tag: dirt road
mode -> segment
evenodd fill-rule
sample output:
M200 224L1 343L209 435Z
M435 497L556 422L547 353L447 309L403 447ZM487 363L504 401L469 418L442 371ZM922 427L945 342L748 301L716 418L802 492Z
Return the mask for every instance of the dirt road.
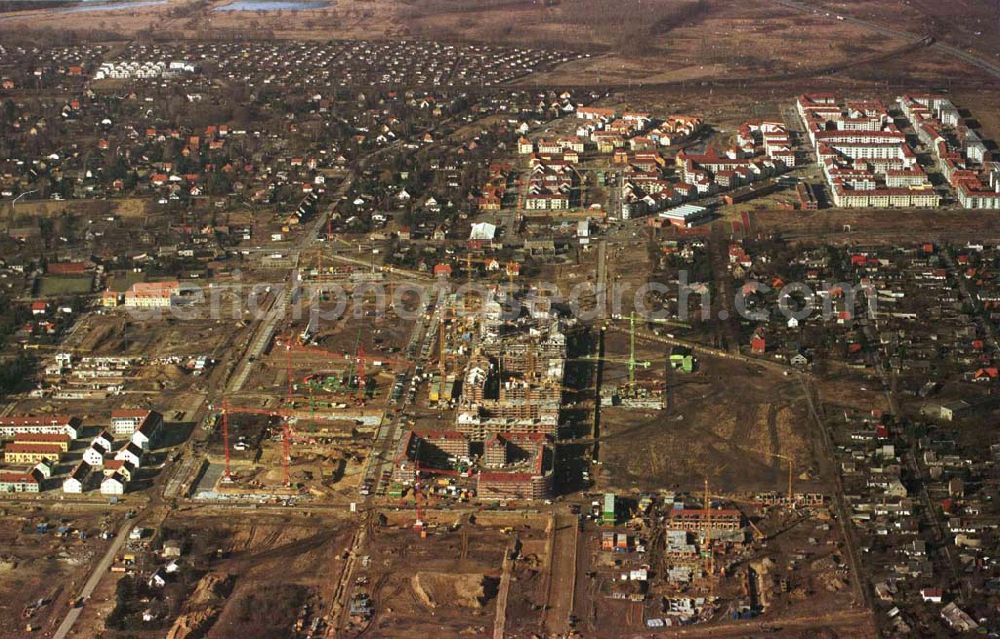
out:
M578 532L577 517L568 513L556 513L553 519L554 530L552 540L552 547L547 604L545 615L545 628L552 633L563 634L567 632L569 616L573 609L576 574L576 561Z
M513 562L511 555L512 548L508 547L505 551L503 562L501 579L498 592L496 613L494 625L493 639L504 639L506 623L506 611L510 588L511 576ZM467 539L463 537L464 542L467 544Z
M740 623L699 627L693 626L658 632L657 637L682 637L688 639L715 639L721 637L753 637L766 636L770 632L766 628L785 630L803 630L825 628L839 629L844 632L840 636L848 636L854 639L863 639L875 636L871 612L865 609L847 609L826 614L800 616L774 620L766 623Z
M127 539L134 525L134 521L128 521L120 529L105 554L95 566L91 574L78 595L84 599L89 598L97 587L103 576L109 572L111 565ZM68 611L66 616L54 634L52 639L65 639L73 627L81 613L83 606L78 607L71 607Z

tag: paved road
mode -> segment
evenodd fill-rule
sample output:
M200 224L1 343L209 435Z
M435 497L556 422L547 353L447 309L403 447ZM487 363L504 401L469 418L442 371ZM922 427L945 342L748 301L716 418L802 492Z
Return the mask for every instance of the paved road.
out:
M94 569L78 595L85 599L91 596L105 574L109 572L111 565L127 539L133 525L133 521L127 521L120 529L102 559L95 565ZM81 613L83 607L74 607L69 609L66 616L54 634L52 639L65 639L73 627Z
M777 360L744 355L738 352L731 352L718 348L709 346L696 341L680 339L657 334L638 328L634 331L636 339L656 342L671 346L681 346L689 349L696 354L706 355L743 362L749 365L763 367L782 374L801 372L797 368ZM630 330L625 326L610 324L606 329L626 333ZM641 323L637 317L637 324Z
M253 340L233 370L233 374L223 388L211 389L201 405L213 401L219 392L239 390L245 382L252 367L252 361L264 351L279 321L285 317L287 304L291 302L300 283L297 269L292 269L289 280L293 284L274 303L269 312L258 323L253 332ZM101 579L110 569L112 563L124 544L134 524L133 520L124 524L104 556L96 566L79 594L85 598L90 597L99 584ZM332 211L332 206L325 215L320 215L301 237L295 249L296 255L318 242L318 235L326 223L327 217ZM71 608L53 636L54 639L65 639L81 614L82 608ZM335 194L334 207L340 196L347 193L353 181L353 176L348 176ZM167 482L166 489L175 488L184 479L185 473L175 472L171 480ZM185 446L185 452L190 456L190 439ZM195 412L200 412L200 405Z

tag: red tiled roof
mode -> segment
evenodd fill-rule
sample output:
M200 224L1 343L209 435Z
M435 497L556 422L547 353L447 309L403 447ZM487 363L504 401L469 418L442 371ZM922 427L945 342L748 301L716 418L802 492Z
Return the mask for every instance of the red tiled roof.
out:
M6 417L0 417L0 426L32 426L55 425L73 425L79 422L76 418L65 415L54 414L46 416L34 416L26 415Z
M30 472L0 471L0 482L11 483L30 483L37 484L38 482L37 478Z
M119 418L144 418L150 415L152 411L141 409L119 409L117 410L113 410L111 414L112 419Z
M30 433L19 433L15 435L14 443L36 443L40 444L51 443L67 443L72 441L71 437L65 434L51 433L34 434Z
M37 453L41 454L50 453L57 456L61 454L62 450L60 446L52 444L15 443L14 443L6 445L4 450L5 454L12 453Z

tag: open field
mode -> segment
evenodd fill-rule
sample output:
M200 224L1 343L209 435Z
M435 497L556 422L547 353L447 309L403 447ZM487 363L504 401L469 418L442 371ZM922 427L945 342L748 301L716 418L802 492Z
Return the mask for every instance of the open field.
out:
M611 29L587 38L587 42L601 41L602 34L608 49L588 59L572 62L552 72L531 78L531 82L600 84L607 83L638 85L709 78L723 78L764 73L777 75L800 72L814 65L844 63L857 58L882 52L904 44L903 40L888 38L877 43L862 40L859 27L830 21L824 18L804 18L796 13L767 2L743 3L737 7L727 4L710 2L691 19L678 21L665 38L643 38L643 34L635 34L640 43L629 47L606 39L623 35ZM571 5L563 5L564 20L573 23L569 13L577 10ZM494 15L493 24L512 19ZM815 38L802 38L805 32L816 34ZM549 23L561 21L554 17Z
M948 233L955 241L986 240L1000 236L994 221L990 215L972 211L940 211L914 210L905 212L882 210L852 210L826 209L818 211L770 210L755 211L752 215L754 231L758 233L777 233L790 240L803 239L822 239L834 242L854 242L875 239L883 239L887 241L909 239L919 240L928 237L929 233Z
M939 3L928 0L895 0L887 2L872 3L865 0L821 1L812 5L843 15L880 22L902 29L915 32L925 30L950 43L980 51L995 58L1000 45L1000 33L993 27L998 19L998 9L994 3L977 0L958 0L946 3Z
M119 312L97 315L88 315L80 320L73 334L73 346L89 354L97 356L141 356L150 358L220 353L239 331L233 331L233 325L240 329L239 324L232 320L192 319L175 320L167 317L146 319L145 313L141 309L134 315L121 308Z
M667 380L668 409L661 411L644 411L620 408L604 408L601 412L601 459L603 463L598 479L598 487L621 490L654 490L658 488L698 490L706 478L714 489L724 493L739 490L784 490L787 486L787 464L778 455L793 456L796 492L821 488L810 472L813 467L813 435L807 425L799 384L793 380L743 363L699 357L697 372L686 375L672 373ZM644 445L638 449L634 442L642 440Z
M90 293L93 285L93 278L90 276L76 277L72 276L53 276L44 276L40 279L38 287L38 293L39 297L61 296L84 294Z
M95 218L111 214L133 219L142 218L147 212L147 200L140 198L120 198L115 200L65 201L50 200L20 201L13 207L7 200L0 205L0 227L20 226L40 218L56 218L66 215L85 217L93 216ZM4 25L2 19L0 19L0 26Z
M0 23L0 28L82 29L128 37L153 25L161 35L185 39L230 32L244 35L293 39L364 38L415 38L540 47L591 53L590 57L531 78L530 82L552 85L597 84L635 85L693 80L794 76L809 69L856 65L871 57L881 67L888 62L880 58L906 45L905 39L885 33L875 36L865 25L835 20L833 14L840 11L886 26L971 39L978 50L989 58L995 51L985 3L966 2L977 9L932 8L931 3L888 2L873 11L870 3L830 3L830 13L806 13L766 0L755 0L737 5L719 0L671 0L651 6L635 0L623 4L599 0L563 3L493 2L475 6L447 0L420 0L413 2L379 0L361 5L335 4L298 11L216 11L229 0L169 0L110 11L72 11L52 9L8 13ZM907 73L928 72L932 77L957 79L965 67L948 58L946 68L935 68L939 54L913 65L914 54L899 54L907 58ZM863 65L850 74L866 75ZM883 81L896 73L877 76Z

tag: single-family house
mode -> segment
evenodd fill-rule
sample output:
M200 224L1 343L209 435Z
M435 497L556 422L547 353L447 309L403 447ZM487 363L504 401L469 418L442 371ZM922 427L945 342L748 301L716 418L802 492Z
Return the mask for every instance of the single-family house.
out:
M138 469L141 465L141 461L143 450L139 446L131 442L115 454L115 459L125 461Z
M105 451L104 451L91 445L83 454L83 463L92 468L99 468L103 466Z
M62 489L64 493L73 494L81 494L85 489L90 471L90 466L83 462L81 462L72 470L62 484Z
M106 477L101 483L100 492L105 495L123 495L127 486L127 482L121 474L116 474L110 477Z

